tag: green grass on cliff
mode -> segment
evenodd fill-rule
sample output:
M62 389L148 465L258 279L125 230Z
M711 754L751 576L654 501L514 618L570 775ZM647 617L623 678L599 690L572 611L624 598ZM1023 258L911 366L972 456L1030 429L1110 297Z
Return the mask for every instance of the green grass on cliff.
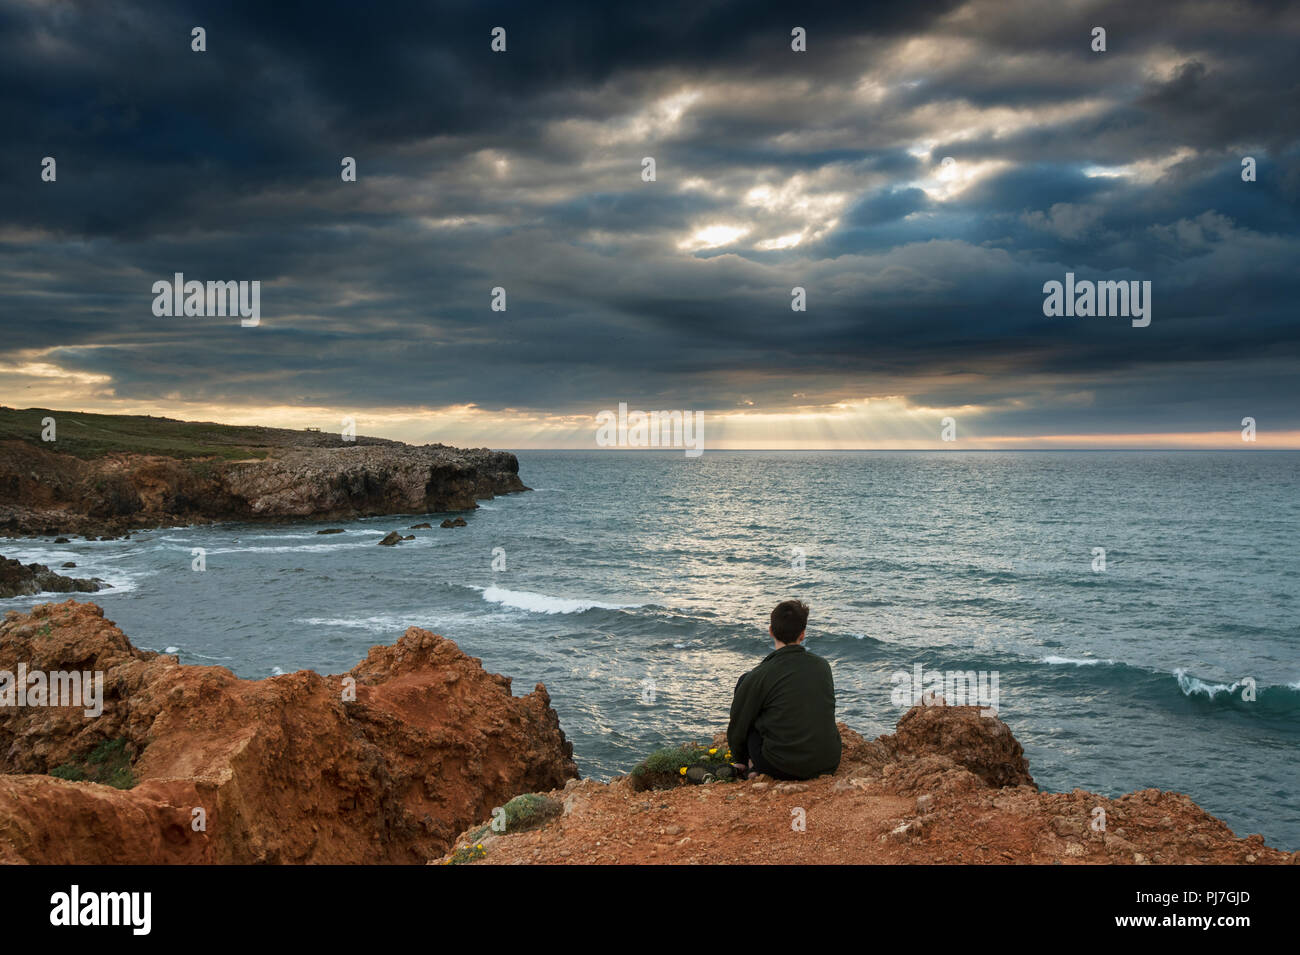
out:
M482 845L472 844L456 849L443 865L463 865L486 857L486 852Z
M730 755L725 746L717 747L706 747L696 742L672 748L663 749L653 752L632 770L633 775L664 773L676 773L681 774L681 770L697 766L713 771L721 766L729 764L728 759Z
M179 458L215 457L232 460L267 457L270 448L303 446L316 447L336 447L345 445L339 432L312 432L249 426L235 426L148 416L95 414L35 408L21 410L0 406L0 441L18 440L85 459L92 459L112 453L156 454ZM55 420L56 442L42 441L42 420L48 417ZM357 444L392 443L358 435Z
M155 454L181 458L214 456L233 459L265 456L267 451L256 449L266 441L254 440L257 428L242 428L143 416L89 414L37 409L19 410L0 407L0 440L21 440L52 450L90 459L117 452ZM42 441L42 419L54 418L56 442Z
M99 783L123 790L132 788L136 783L129 757L126 752L126 738L119 738L101 743L87 756L63 764L49 771L51 776L71 781L87 781Z
M509 833L521 831L538 826L562 814L563 805L543 794L531 793L517 796L510 800L502 807L500 817L503 821L497 825L505 827L498 830L493 830L491 821L481 827L470 837L473 842L479 840L493 831Z
M688 782L707 781L726 782L738 778L730 764L730 753L725 745L707 746L697 743L690 743L653 752L631 770L631 774L649 788L666 788ZM687 774L693 769L698 770L700 775L688 778Z
M462 865L486 857L487 853L480 841L492 834L507 834L537 827L563 814L563 803L539 793L529 793L514 797L493 813L498 828L494 830L492 822L486 823L470 834L467 843L454 851L445 861L445 865Z

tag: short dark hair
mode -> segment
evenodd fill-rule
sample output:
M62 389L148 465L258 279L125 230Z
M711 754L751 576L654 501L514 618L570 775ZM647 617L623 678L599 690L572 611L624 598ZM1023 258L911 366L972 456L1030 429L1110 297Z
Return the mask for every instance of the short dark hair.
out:
M792 643L805 631L810 610L806 604L798 600L785 600L778 604L771 613L770 621L771 633L776 640L786 644Z

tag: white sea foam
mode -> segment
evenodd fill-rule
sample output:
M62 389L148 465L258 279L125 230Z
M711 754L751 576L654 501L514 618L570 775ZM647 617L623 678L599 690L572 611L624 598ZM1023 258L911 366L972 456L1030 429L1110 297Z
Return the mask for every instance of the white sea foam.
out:
M332 551L377 546L373 541L360 541L356 542L339 542L293 545L261 546L242 546L207 548L207 555L238 553L290 553ZM412 542L404 542L408 547Z
M1231 684L1219 683L1208 683L1187 673L1185 669L1177 669L1172 672L1178 682L1181 691L1187 696L1201 694L1213 700L1221 695L1237 696L1240 691L1252 686L1247 680L1237 681ZM1300 680L1292 683L1274 685L1261 683L1253 685L1253 689L1256 694L1261 694L1267 690L1283 686L1293 690L1300 690Z
M491 611L472 615L438 610L427 610L404 613L349 617L316 617L296 619L296 623L312 627L356 629L390 635L394 640L412 626L450 635L457 625L469 621L479 623L493 615Z
M414 625L410 616L399 617L385 614L366 617L299 618L296 622L307 626L324 627L336 627L361 629L373 632L397 632L404 631L406 627Z
M1189 674L1184 669L1175 669L1173 673L1183 694L1189 697L1198 694L1202 694L1212 699L1221 694L1233 694L1244 685L1239 682L1235 682L1231 685L1219 683L1213 684L1205 682Z
M483 599L489 602L534 613L551 614L564 614L581 613L591 609L633 609L643 605L635 604L616 604L586 599L575 599L558 597L526 591L513 591L494 586L484 588L475 587L472 589L481 590Z
M45 591L35 594L0 599L0 603L18 602L46 603L52 598L94 601L103 596L121 595L135 590L139 579L156 574L156 570L124 570L115 566L106 569L99 566L101 562L114 559L122 555L87 554L66 550L20 548L11 550L5 555L25 564L38 563L63 576L81 579L99 578L103 586L98 592L65 592ZM77 567L65 568L62 564L69 561L77 561Z
M1105 664L1110 665L1115 662L1112 660L1104 660L1096 658L1074 658L1059 656L1047 656L1042 659L1042 662L1051 665L1074 665L1079 666Z

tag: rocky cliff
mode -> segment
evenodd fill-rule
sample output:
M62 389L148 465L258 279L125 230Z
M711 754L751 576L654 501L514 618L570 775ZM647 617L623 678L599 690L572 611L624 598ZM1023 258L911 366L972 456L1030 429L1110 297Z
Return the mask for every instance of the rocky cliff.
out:
M507 452L433 445L414 446L372 438L345 441L339 436L261 428L240 428L158 419L48 412L42 420L57 415L59 440L42 443L39 427L20 416L30 414L0 408L0 511L0 534L118 533L127 528L229 520L335 520L390 513L424 513L475 508L477 500L527 489L519 478L517 457Z
M1242 839L1183 794L1148 789L1112 799L1081 790L1056 795L1037 790L1020 745L1001 719L982 717L977 707L915 706L900 719L895 732L867 741L842 723L843 760L836 774L805 782L778 782L765 778L648 790L631 774L608 783L572 780L559 790L524 797L529 812L499 834L480 823L464 832L440 863L801 864L959 863L1110 864L1295 864L1299 856L1267 847L1258 834ZM726 746L721 733L713 743Z
M456 833L519 793L559 787L578 773L544 686L523 697L512 696L510 679L486 672L451 641L413 627L392 646L378 647L346 674L324 677L308 670L259 681L242 680L221 667L181 666L175 657L138 650L96 605L71 601L37 606L29 615L10 610L0 627L0 671L103 673L102 714L88 717L85 695L62 706L0 705L0 863L419 863L446 851ZM0 674L0 701L14 682Z
M580 780L545 687L515 698L507 678L490 674L445 638L413 627L391 647L376 647L345 675L323 676L305 671L260 681L243 681L220 667L180 666L175 657L139 650L94 605L71 601L5 614L0 641L0 863L738 863L1171 863L1294 864L1299 856L1268 847L1258 835L1239 838L1185 795L1148 789L1111 799L1081 790L1055 794L1038 791L1021 747L1006 724L971 707L917 706L901 717L895 732L869 741L841 724L844 756L836 774L805 782L754 780L688 785L681 776L656 789L653 777L624 776L607 783ZM20 666L26 671L103 673L102 712L88 716L86 698L19 707L7 699ZM504 833L491 829L495 807L503 807Z

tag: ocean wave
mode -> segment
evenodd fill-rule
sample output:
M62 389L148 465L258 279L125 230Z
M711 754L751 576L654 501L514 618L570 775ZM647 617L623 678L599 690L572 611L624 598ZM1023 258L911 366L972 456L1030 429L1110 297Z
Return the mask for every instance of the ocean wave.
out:
M395 615L386 614L367 617L338 617L324 618L320 617L298 618L295 623L316 627L334 627L360 629L372 632L385 632L404 631L407 626L417 625L410 622L412 616L399 617Z
M529 612L547 614L567 614L582 613L593 609L616 610L636 609L645 605L637 604L616 604L587 599L579 599L558 597L526 591L511 591L494 585L484 588L475 587L471 589L480 590L485 601Z
M252 541L287 539L314 540L320 543L331 537L340 537L346 535L364 535L369 537L382 536L387 533L384 526L372 528L345 528L339 533L329 535L321 534L315 531L303 532L286 532L276 533L259 529L255 531L231 536L231 540L236 542L246 540Z
M1207 682L1191 675L1181 668L1173 672L1181 697L1194 703L1248 713L1256 711L1270 716L1279 715L1291 717L1300 712L1300 683L1268 684L1253 683L1244 678L1230 684ZM1246 699L1246 692L1253 690L1253 699Z
M1184 711L1189 706L1201 709L1231 710L1239 714L1266 717L1291 716L1300 711L1300 682L1269 684L1244 678L1231 682L1219 682L1198 678L1183 668L1167 671L1108 659L1050 656L1039 659L1040 663L1055 667L1077 669L1078 673L1068 675L1060 669L1051 678L1082 681L1136 702L1153 701L1164 707ZM1253 687L1254 699L1247 699L1247 690Z
M239 553L285 553L318 552L360 548L377 546L372 541L338 542L292 545L212 547L206 548L207 555ZM403 542L408 546L414 542Z
M439 609L417 610L408 612L375 614L367 616L343 617L315 617L295 618L295 623L312 627L350 629L389 635L395 640L411 627L416 627L447 635L462 625L478 625L497 616L497 612L485 607L482 612L466 613Z
M1217 683L1207 683L1189 674L1183 669L1175 669L1173 674L1182 693L1186 696L1191 697L1201 695L1211 700L1221 695L1233 696L1250 685L1244 680L1235 682L1231 684Z
M192 658L207 661L232 661L234 657L227 655L211 655L170 645L161 650L151 647L141 645L140 649L172 655L182 656L186 658L183 662L190 664Z

